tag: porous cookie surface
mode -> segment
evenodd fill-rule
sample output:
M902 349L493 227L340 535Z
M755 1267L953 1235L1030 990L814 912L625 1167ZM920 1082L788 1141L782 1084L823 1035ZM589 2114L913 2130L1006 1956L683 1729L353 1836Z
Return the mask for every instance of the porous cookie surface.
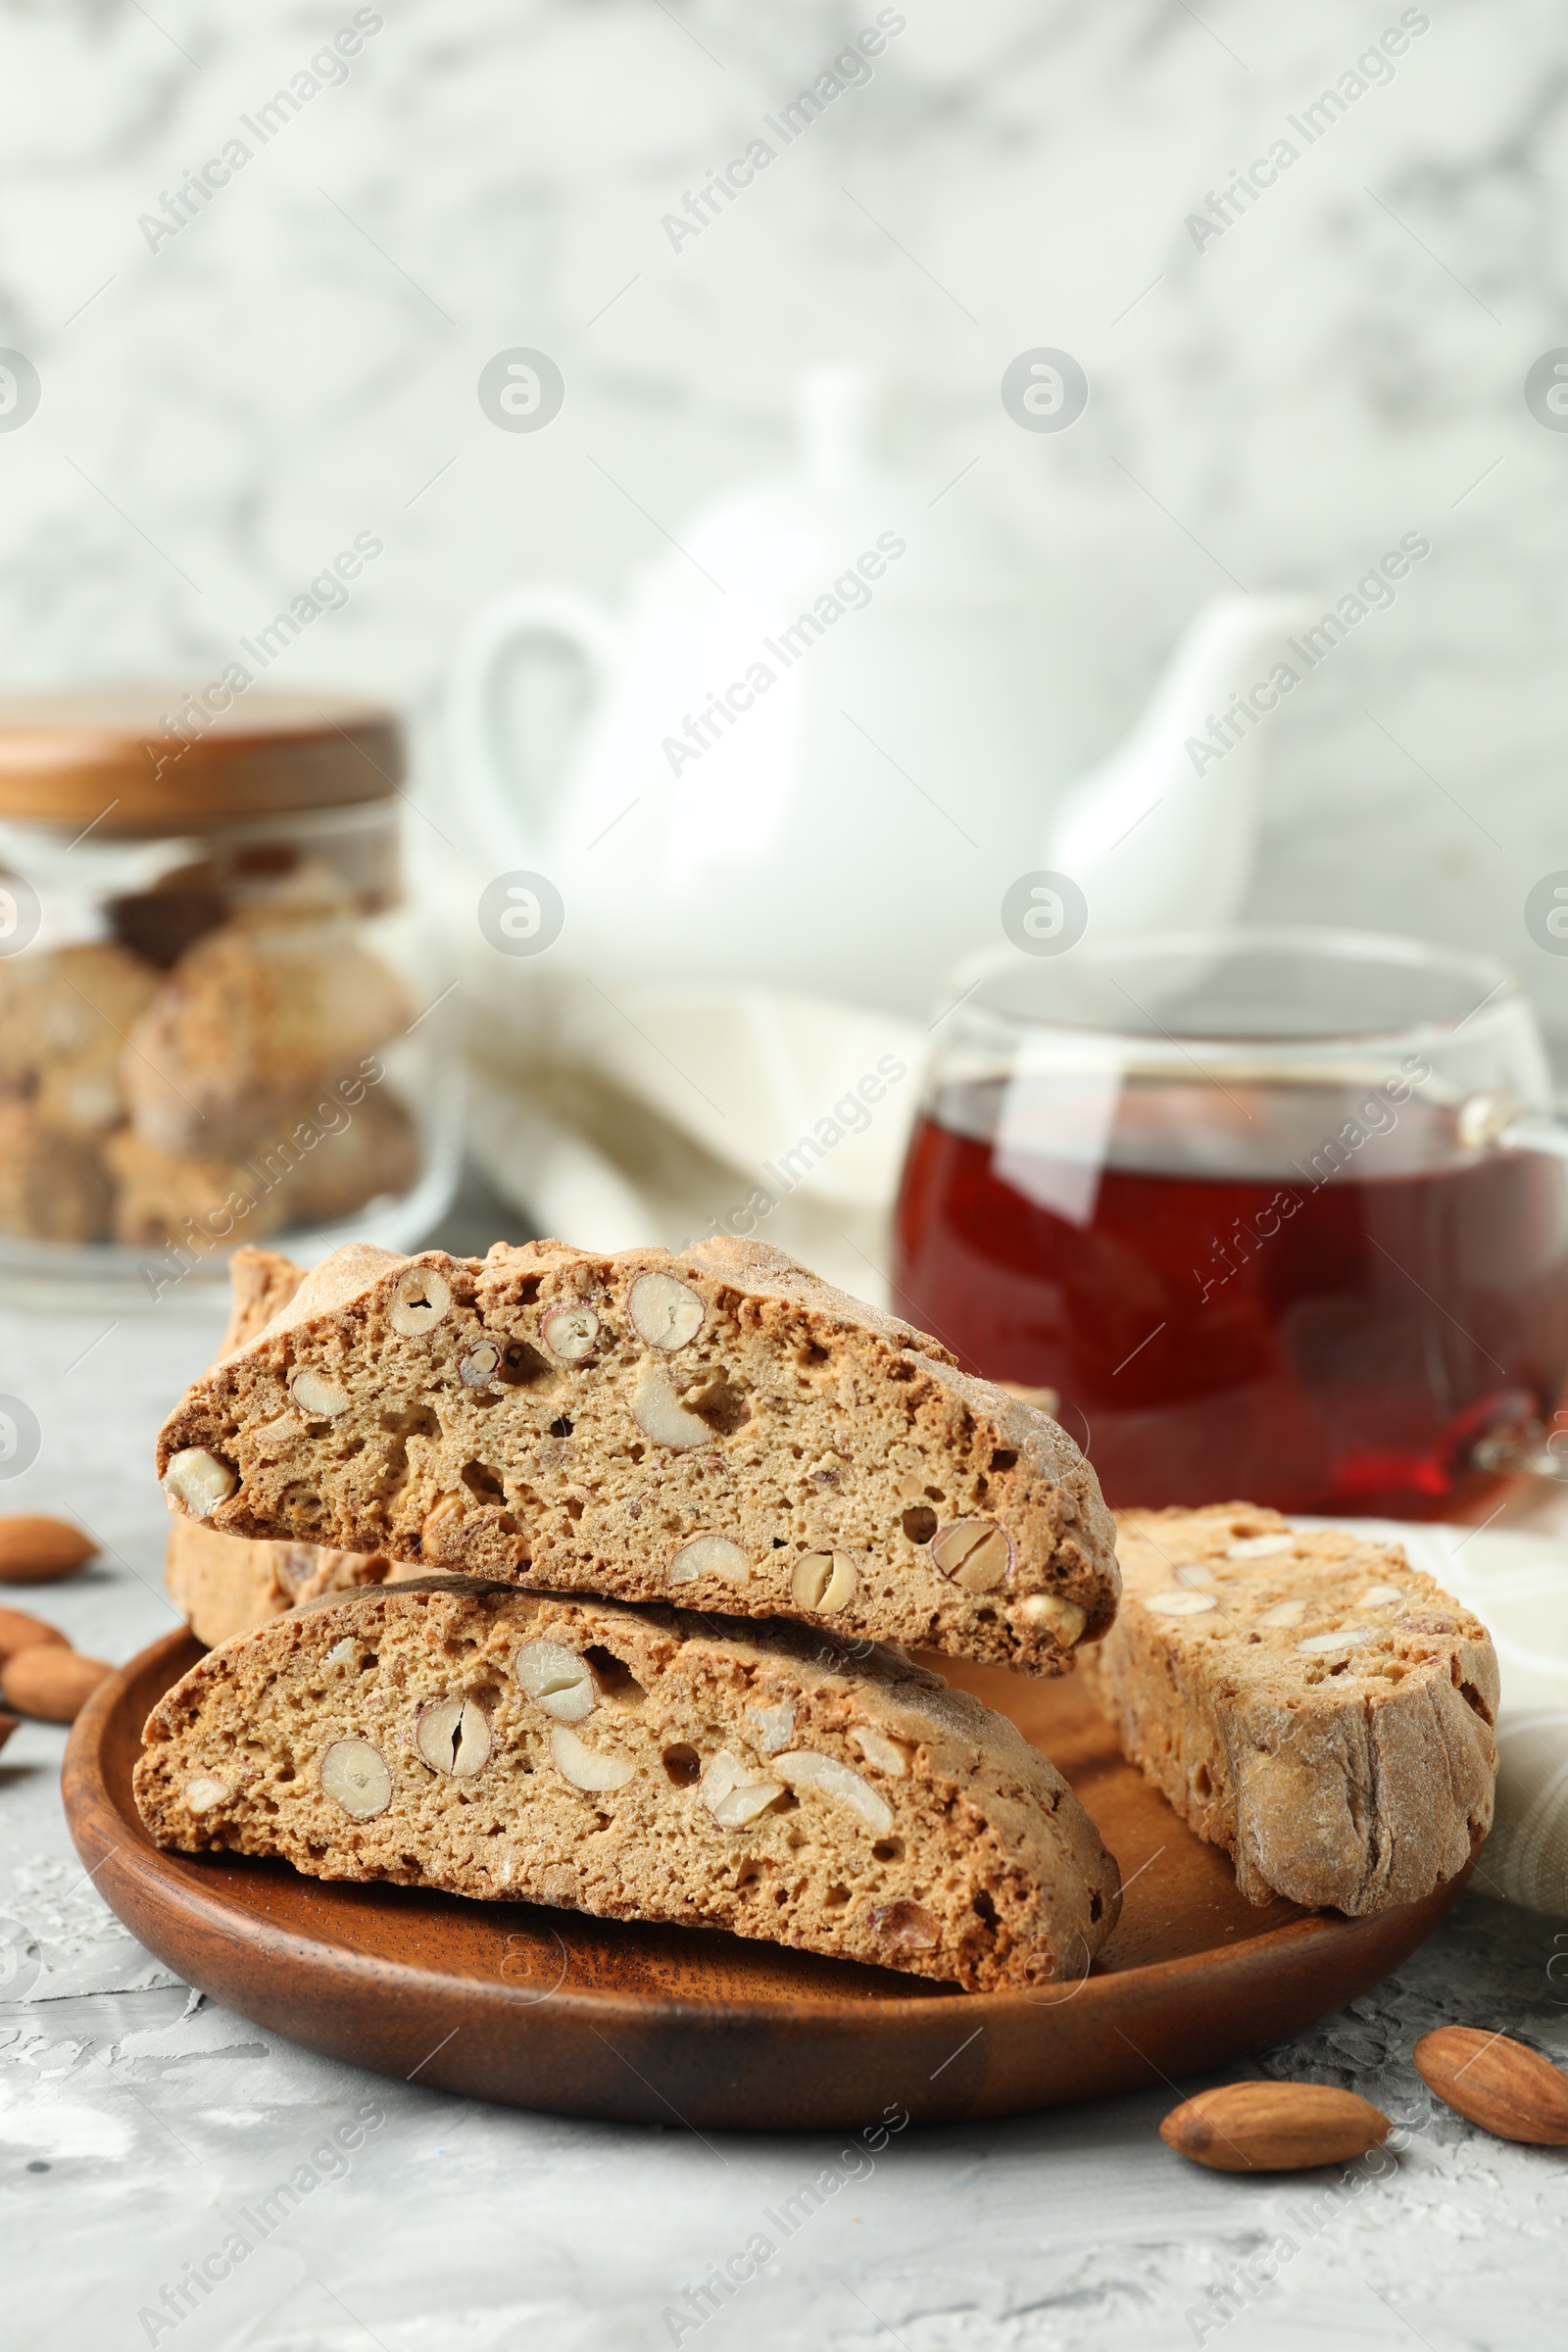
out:
M1084 1974L1119 1912L1118 1871L1067 1785L1010 1724L899 1656L870 1646L863 1655L792 1625L724 1628L679 1611L527 1593L467 1579L431 1579L318 1600L211 1652L153 1710L135 1776L136 1801L153 1836L167 1847L280 1855L311 1876L421 1884L470 1897L542 1900L606 1916L725 1927L739 1934L988 1989Z
M200 1641L212 1645L264 1623L299 1602L327 1592L385 1581L392 1567L388 1560L297 1541L251 1541L224 1533L176 1512L172 1516L166 1559L166 1586L174 1604ZM249 1247L236 1250L228 1263L233 1306L216 1360L248 1343L292 1298L304 1277L303 1270L280 1252Z
M1392 1546L1335 1529L1296 1533L1276 1512L1235 1503L1200 1511L1125 1512L1116 1522L1124 1592L1115 1627L1081 1662L1097 1699L1115 1727L1121 1745L1200 1836L1230 1850L1242 1891L1256 1904L1279 1892L1299 1903L1362 1916L1419 1899L1460 1870L1493 1818L1498 1671L1486 1628Z
M547 1241L464 1261L434 1251L407 1260L358 1245L324 1261L263 1333L195 1383L161 1434L158 1465L174 1503L228 1533L318 1542L465 1573L757 1617L787 1614L847 1633L1054 1673L1111 1622L1118 1591L1111 1526L1092 1471L1068 1437L1039 1411L957 1370L935 1341L825 1286L775 1250L720 1240L676 1256L653 1248L605 1257Z

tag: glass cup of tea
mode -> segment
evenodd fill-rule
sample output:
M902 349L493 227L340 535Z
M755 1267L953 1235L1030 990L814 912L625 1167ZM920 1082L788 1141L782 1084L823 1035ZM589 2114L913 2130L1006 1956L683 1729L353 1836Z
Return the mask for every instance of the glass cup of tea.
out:
M988 950L959 968L941 1017L897 1205L893 1303L982 1376L1054 1394L1054 1410L1088 1452L1112 1506L1193 1505L1238 1498L1322 1515L1465 1516L1506 1477L1524 1469L1568 1475L1568 1416L1555 1420L1568 1361L1568 1129L1553 1119L1547 1058L1519 981L1492 958L1406 939L1292 927L1242 927L1078 946L1055 957Z

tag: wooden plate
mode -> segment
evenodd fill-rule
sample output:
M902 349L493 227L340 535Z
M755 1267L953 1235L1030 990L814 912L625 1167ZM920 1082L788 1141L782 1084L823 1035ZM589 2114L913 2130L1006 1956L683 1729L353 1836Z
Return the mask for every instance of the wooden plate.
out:
M712 1932L644 1928L522 1904L483 1904L402 1886L318 1883L277 1862L163 1853L152 1844L131 1800L130 1780L146 1713L202 1652L182 1631L154 1643L96 1691L74 1726L65 1764L65 1803L77 1849L95 1884L135 1936L183 1978L241 2015L317 2049L388 2074L522 2106L611 2120L738 2129L861 2127L898 2105L916 2121L942 2121L1048 2106L1189 2076L1289 2034L1360 1993L1404 1959L1449 1909L1463 1877L1423 1902L1368 1921L1303 1913L1283 1900L1256 1911L1240 1897L1228 1858L1197 1840L1120 1753L1082 1688L934 1660L942 1672L1009 1714L1065 1773L1118 1859L1129 1888L1119 1929L1085 1980L1022 1993L975 1995Z

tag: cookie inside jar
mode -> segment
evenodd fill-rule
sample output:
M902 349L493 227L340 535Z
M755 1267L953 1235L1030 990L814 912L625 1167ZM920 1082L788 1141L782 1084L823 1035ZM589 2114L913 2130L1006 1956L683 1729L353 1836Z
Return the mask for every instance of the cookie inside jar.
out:
M248 681L237 662L220 680L190 689L116 688L0 700L0 1257L12 1295L149 1303L221 1283L233 1249L286 1235L316 1250L353 1240L408 1248L442 1211L454 1186L458 1146L455 1054L438 933L406 888L400 839L407 763L402 728L391 710L369 702L312 694L292 698Z

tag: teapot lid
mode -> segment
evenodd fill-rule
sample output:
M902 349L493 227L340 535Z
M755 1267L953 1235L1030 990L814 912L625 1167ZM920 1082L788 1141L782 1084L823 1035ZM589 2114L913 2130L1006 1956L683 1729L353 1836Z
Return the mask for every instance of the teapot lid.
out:
M351 805L390 797L407 771L402 724L388 708L368 700L314 693L290 694L219 682L196 688L126 683L0 698L0 817L65 826L88 824L106 835L198 831L241 818Z
M869 368L837 363L803 369L795 393L797 463L794 469L739 484L687 519L677 538L681 556L661 561L644 578L653 595L688 607L709 604L710 590L745 593L806 586L888 536L902 539L908 553L889 572L879 594L902 605L1013 603L1028 587L1019 550L981 504L957 488L971 467L963 466L951 481L920 479L891 458L891 397L887 382Z

